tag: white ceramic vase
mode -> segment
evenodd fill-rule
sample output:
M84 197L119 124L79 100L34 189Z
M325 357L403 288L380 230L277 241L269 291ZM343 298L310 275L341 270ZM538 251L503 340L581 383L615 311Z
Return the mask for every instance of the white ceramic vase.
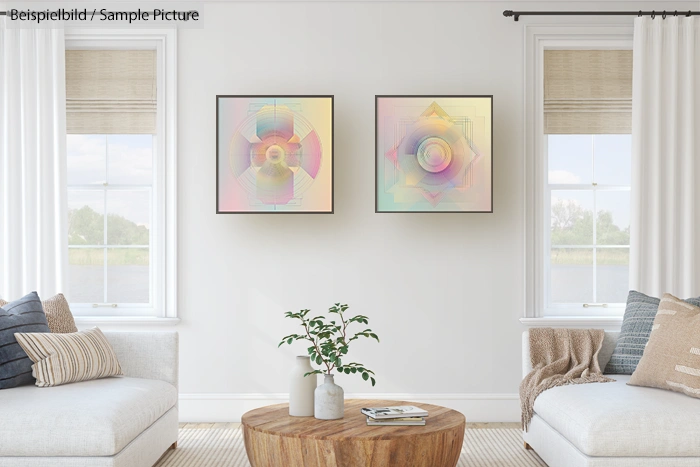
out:
M324 374L324 382L316 388L315 392L314 415L316 419L329 420L341 419L344 415L344 390L339 386L335 384L333 375Z
M289 416L306 417L314 416L314 394L317 384L317 375L304 376L304 374L314 371L310 363L310 356L297 356L295 365L290 376L290 389Z

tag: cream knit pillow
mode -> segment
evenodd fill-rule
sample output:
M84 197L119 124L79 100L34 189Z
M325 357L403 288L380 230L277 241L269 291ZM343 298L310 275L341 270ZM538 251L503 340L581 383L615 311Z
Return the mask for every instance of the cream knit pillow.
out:
M51 333L15 333L16 340L34 363L32 367L32 374L36 379L36 385L40 387L56 386L73 382L83 381L113 376L124 375L113 349L100 329L96 327L91 329L74 333L55 334Z
M692 305L669 294L664 294L659 306L648 342L641 359L628 384L636 386L654 387L683 393L692 397L700 398L700 308Z

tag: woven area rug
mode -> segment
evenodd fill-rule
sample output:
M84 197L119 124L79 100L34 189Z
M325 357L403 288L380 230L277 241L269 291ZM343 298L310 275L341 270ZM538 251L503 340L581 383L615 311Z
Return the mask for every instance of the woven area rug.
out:
M155 467L250 467L244 445L241 427L230 428L180 428L178 449L169 451ZM458 467L478 467L482 466L499 467L534 467L547 465L532 451L526 451L523 446L521 430L516 429L467 429Z

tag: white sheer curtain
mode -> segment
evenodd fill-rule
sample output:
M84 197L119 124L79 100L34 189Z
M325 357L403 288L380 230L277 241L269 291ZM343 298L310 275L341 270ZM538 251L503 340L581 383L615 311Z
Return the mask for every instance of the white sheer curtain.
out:
M0 20L0 296L10 301L34 290L47 297L63 290L66 276L67 248L65 109L65 43L63 29L26 28L9 27L4 16Z
M631 288L657 296L665 292L670 292L683 298L700 295L700 23L693 17L679 17L635 18L633 62L633 146L630 282Z

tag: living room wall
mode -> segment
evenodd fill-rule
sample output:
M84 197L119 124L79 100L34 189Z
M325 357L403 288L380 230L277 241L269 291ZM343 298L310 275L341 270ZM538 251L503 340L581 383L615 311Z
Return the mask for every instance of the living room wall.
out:
M360 341L350 356L377 372L375 389L356 376L340 376L336 381L349 393L394 395L447 405L463 410L471 421L517 420L519 416L520 345L524 299L523 25L543 19L523 19L518 24L502 16L503 9L650 9L659 3L643 2L349 2L273 2L209 3L202 6L203 29L180 29L178 41L178 193L179 306L181 411L183 421L236 420L247 408L279 400L287 390L288 374L294 355L305 353L305 346L276 348L281 336L295 331L295 323L282 317L285 311L307 308L322 314L334 302L349 303L352 312L367 314L382 343ZM335 215L215 215L215 98L216 94L335 94ZM494 94L494 214L374 214L374 98L375 94Z

